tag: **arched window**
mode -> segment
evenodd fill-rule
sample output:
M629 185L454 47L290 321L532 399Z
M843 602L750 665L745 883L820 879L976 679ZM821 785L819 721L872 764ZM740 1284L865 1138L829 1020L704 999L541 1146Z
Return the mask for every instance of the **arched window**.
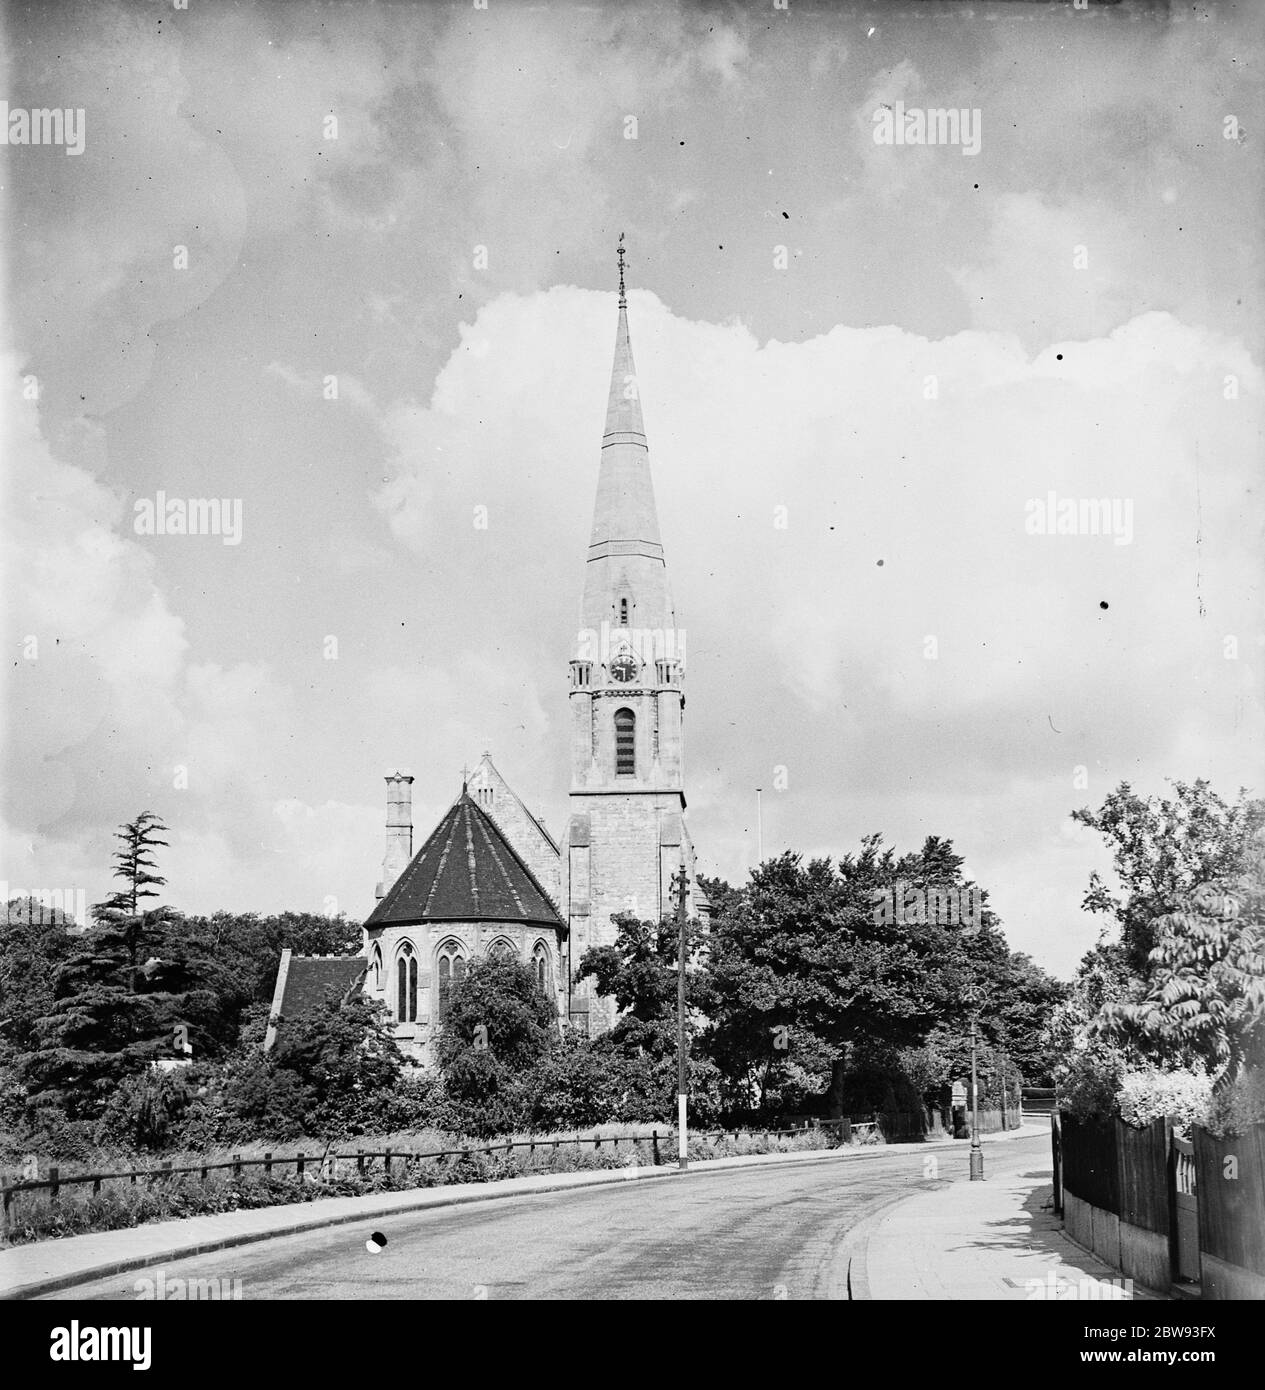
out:
M543 942L538 942L533 951L532 963L537 982L542 991L548 995L552 987L548 950Z
M616 774L634 776L636 771L635 756L635 716L632 711L626 708L622 708L614 714L616 763Z
M619 609L619 625L624 627L628 626L629 614L629 603L627 598L620 598Z
M437 1006L438 1017L442 1022L448 1011L451 985L465 976L466 962L457 943L448 941L440 947L437 958L438 1001Z
M375 992L381 991L382 985L382 959L380 947L376 943L372 950L370 961L370 987Z
M513 945L503 937L493 942L488 953L491 958L507 960L513 960L517 958L517 952Z
M418 966L417 959L410 944L406 941L400 949L396 964L397 988L397 1021L404 1023L412 1023L417 1021Z

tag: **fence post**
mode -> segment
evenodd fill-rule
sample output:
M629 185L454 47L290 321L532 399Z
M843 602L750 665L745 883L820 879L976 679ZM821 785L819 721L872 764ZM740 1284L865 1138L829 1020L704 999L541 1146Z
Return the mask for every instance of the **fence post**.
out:
M362 1148L358 1148L356 1161L357 1165L357 1173L360 1178L364 1178L364 1154Z
M49 1171L50 1187L49 1191L50 1197L50 1202L54 1203L58 1200L59 1194L59 1166L50 1166Z
M208 1166L204 1160L200 1169L200 1182L204 1187L208 1180Z
M163 1176L169 1179L172 1175L171 1172L173 1165L173 1160L166 1160L161 1162L161 1168L163 1171Z
M304 1178L305 1160L305 1155L300 1151L296 1156L295 1162L296 1164L296 1177L300 1179Z
M389 1177L391 1171L392 1151L389 1147L384 1150L384 1172L385 1176Z
M94 1177L93 1186L93 1195L95 1196L100 1194L101 1190L101 1178L99 1177Z
M240 1178L242 1174L242 1157L240 1153L233 1154L233 1174L234 1178Z
M7 1245L9 1240L10 1220L11 1192L6 1189L3 1194L2 1213L0 1217L0 1244Z
M599 1133L595 1138L595 1151L601 1148L602 1140Z
M266 1151L264 1155L264 1175L270 1177L272 1172L272 1155L271 1151Z
M652 1153L654 1166L659 1166L660 1162L659 1145L659 1136L658 1138L657 1128L652 1130Z

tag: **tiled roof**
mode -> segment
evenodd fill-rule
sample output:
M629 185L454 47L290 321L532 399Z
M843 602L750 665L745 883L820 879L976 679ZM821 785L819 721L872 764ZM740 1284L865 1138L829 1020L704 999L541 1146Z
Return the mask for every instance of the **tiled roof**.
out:
M314 1011L332 990L343 996L356 986L367 968L368 962L364 957L311 957L291 956L284 981L284 990L278 1007L274 1006L274 1011L291 1020Z
M546 892L491 817L464 791L366 921L365 927L438 921L539 923L558 928L564 925Z

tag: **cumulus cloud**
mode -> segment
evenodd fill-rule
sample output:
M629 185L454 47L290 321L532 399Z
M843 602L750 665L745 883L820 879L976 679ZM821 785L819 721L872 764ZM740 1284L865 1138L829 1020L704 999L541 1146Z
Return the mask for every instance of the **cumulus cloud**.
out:
M185 907L368 907L381 847L381 770L414 765L420 836L457 792L461 766L488 748L515 788L557 825L568 787L566 690L613 337L612 299L564 283L610 284L615 233L629 229L632 295L633 332L664 538L689 646L688 787L695 835L706 867L738 878L754 855L754 787L765 786L765 846L836 854L876 828L908 846L928 833L953 835L995 897L1015 943L1066 969L1085 942L1078 897L1095 856L1066 816L1123 777L1153 788L1165 774L1251 782L1260 758L1259 528L1249 522L1262 387L1248 285L1259 277L1258 222L1246 145L1221 140L1224 113L1255 111L1240 65L1243 20L1226 10L1203 25L1072 26L1057 44L1033 45L1030 25L998 26L970 52L895 14L869 39L846 10L817 19L813 36L691 8L196 6L160 33L129 4L31 8L14 102L54 89L89 109L88 148L76 160L13 160L13 190L30 233L13 243L17 369L40 379L39 403L8 396L10 652L37 636L39 656L5 667L12 696L1 847L14 882L103 882L114 825L145 805L170 816L172 898ZM249 514L241 546L209 549L134 534L129 505L157 491L242 497ZM983 108L982 153L875 145L873 109L893 101ZM1132 539L1029 534L1025 508L1048 495L1130 500ZM769 270L770 225L794 251L787 271Z
M1067 811L1091 798L1072 789L1075 767L1092 768L1091 785L1105 791L1112 777L1207 771L1187 762L1203 744L1189 729L1260 705L1252 658L1225 660L1222 636L1254 631L1246 573L1259 577L1259 546L1237 526L1245 460L1259 416L1260 374L1238 344L1160 314L1143 315L1104 337L1030 355L1012 335L972 332L933 342L892 328L834 331L803 344L759 343L743 328L682 320L649 293L632 294L630 313L669 566L691 649L691 767L729 766L734 752L751 761L751 786L785 764L801 805L842 795L893 810L904 833L977 832L971 856L1001 876L997 819L1035 817L1057 841ZM611 336L609 297L558 288L540 296L503 296L485 306L440 375L430 402L396 419L396 476L377 498L399 537L421 551L455 547L470 502L496 497L485 583L509 586L543 536L570 559L582 543L607 366L593 345ZM1026 527L1029 501L1063 497L1129 499L1135 524L1126 546L1105 535L1034 535ZM750 817L703 791L692 799L723 865L746 862ZM557 623L576 568L537 554L541 582L512 606L530 627ZM529 643L494 612L479 641L514 645L530 670ZM759 709L758 734L735 735L732 681L741 682L743 720ZM1239 379L1239 400L1223 398L1226 375ZM942 822L934 822L937 787L946 790ZM1025 914L1043 911L1035 893L1023 895ZM1009 810L1018 789L1032 811ZM1218 770L1233 781L1235 759Z

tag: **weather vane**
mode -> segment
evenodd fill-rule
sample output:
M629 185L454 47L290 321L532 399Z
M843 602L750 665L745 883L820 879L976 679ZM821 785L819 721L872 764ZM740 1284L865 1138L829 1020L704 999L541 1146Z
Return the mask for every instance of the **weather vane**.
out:
M625 268L624 259L626 253L623 243L625 234L621 231L617 248L617 252L619 268L619 301L620 307L626 307L626 299L624 273Z

